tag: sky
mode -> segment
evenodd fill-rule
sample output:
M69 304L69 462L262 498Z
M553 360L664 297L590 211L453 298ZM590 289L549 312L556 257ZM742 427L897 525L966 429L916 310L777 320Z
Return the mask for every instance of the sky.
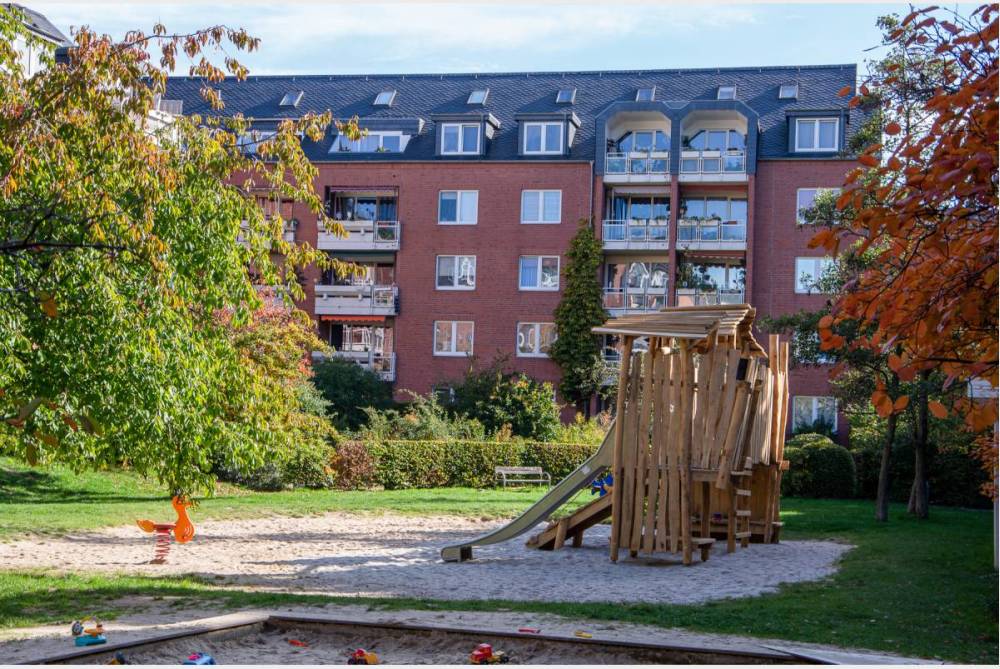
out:
M325 74L650 69L850 63L862 64L878 52L865 52L881 41L875 18L888 13L906 14L910 8L904 3L792 4L766 3L663 2L608 0L590 3L553 1L521 4L506 2L324 2L244 0L238 3L187 2L51 2L44 0L18 0L48 17L63 32L82 25L119 38L135 27L148 31L159 20L171 31L188 31L217 24L244 28L262 40L260 52L237 57L254 74Z

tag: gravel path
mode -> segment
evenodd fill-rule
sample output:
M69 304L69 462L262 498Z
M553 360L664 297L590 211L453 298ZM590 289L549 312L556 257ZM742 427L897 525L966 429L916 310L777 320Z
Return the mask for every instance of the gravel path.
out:
M56 538L34 538L0 545L0 564L9 569L49 567L72 572L95 571L151 575L194 574L252 588L349 596L446 599L503 599L529 601L695 603L774 592L780 584L822 579L835 573L837 561L851 546L825 541L792 541L769 545L757 544L727 555L724 545L716 547L709 561L685 569L675 556L652 559L624 559L611 564L607 552L609 526L597 526L588 531L582 548L553 551L528 550L521 540L477 550L475 560L460 564L440 562L439 548L495 527L498 523L448 517L329 514L305 518L276 517L253 520L196 522L196 537L190 544L173 546L167 565L146 565L153 552L153 538L132 525Z

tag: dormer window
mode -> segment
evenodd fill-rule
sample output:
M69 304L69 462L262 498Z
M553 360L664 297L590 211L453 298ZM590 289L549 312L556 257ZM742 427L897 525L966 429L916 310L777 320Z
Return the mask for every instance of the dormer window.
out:
M481 123L443 123L441 127L441 155L459 155L463 154L472 155L481 153Z
M795 118L795 140L794 147L796 152L836 152L839 148L839 118Z
M717 100L736 100L736 87L733 85L723 85L718 87L717 92Z
M563 122L525 122L524 127L523 139L524 143L523 154L561 154L563 147Z
M285 108L289 107L293 108L297 107L303 96L304 92L300 90L286 93L279 103L279 107Z
M654 87L642 88L637 89L635 101L640 102L652 102L655 98L656 87Z
M472 105L485 105L489 94L489 88L485 89L479 89L472 91L467 100L467 104Z
M394 90L386 90L388 91L383 91L377 94L373 104L376 106L391 106L393 103L397 92Z
M779 89L779 99L798 99L798 90L799 88L797 83L792 83L790 84L782 84Z
M558 104L573 104L575 100L576 88L564 88L557 91L556 102Z

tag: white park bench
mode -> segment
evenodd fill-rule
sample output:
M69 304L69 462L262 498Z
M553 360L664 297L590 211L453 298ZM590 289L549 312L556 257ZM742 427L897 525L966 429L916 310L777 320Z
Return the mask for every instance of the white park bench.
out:
M504 488L509 483L524 483L545 484L551 486L551 476L540 467L511 467L497 466L494 470L495 479L500 480Z

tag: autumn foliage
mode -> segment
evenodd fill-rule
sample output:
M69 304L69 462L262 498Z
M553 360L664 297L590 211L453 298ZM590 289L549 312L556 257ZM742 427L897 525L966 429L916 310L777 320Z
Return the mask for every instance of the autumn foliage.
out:
M942 373L945 387L976 378L998 385L998 67L997 63L998 27L996 6L982 5L966 19L953 14L942 16L935 7L909 13L889 36L891 43L933 76L916 81L908 74L906 61L893 64L866 81L849 103L853 106L875 102L884 122L882 140L868 147L859 157L860 166L849 174L837 208L857 212L843 224L820 231L810 243L833 254L851 245L855 252L875 252L876 260L851 279L836 299L832 313L818 323L824 350L834 350L845 346L867 347L879 353L891 352L889 366L903 382L912 380L925 370ZM927 407L939 419L951 411L960 411L970 429L981 432L998 420L996 403L974 403L963 397L950 408L932 400ZM893 401L880 383L871 398L882 417L905 409L910 398L903 396ZM864 335L850 343L836 333L838 324L850 321L862 323ZM927 92L914 112L913 93L916 86L925 86Z

